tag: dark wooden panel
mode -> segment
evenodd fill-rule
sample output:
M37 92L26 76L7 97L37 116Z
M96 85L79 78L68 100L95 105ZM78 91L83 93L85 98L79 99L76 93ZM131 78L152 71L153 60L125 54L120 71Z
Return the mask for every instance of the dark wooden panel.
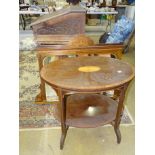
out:
M72 6L73 7L69 7L56 12L49 15L45 15L39 18L38 19L38 20L31 24L34 34L35 35L50 35L48 34L55 35L66 35L83 34L85 31L85 10L80 7L76 7Z

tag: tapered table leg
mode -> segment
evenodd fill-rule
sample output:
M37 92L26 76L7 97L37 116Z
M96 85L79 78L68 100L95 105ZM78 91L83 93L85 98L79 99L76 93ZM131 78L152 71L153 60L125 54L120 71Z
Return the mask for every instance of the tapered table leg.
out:
M121 120L121 119L123 112L124 108L124 104L123 104L125 96L125 92L127 88L128 84L127 84L122 87L120 89L119 99L117 112L116 117L114 124L114 129L117 139L117 141L118 145L121 141L121 133L119 127Z
M46 96L45 83L42 79L41 81L40 88L40 93L36 96L35 100L36 104L38 102L42 102L46 101Z
M70 127L66 125L66 108L67 96L63 95L61 90L57 91L59 92L60 103L61 107L61 128L62 134L61 132L60 147L61 151L63 149L66 136L68 128Z
M68 131L69 126L66 126L64 130L62 130L62 132L60 142L60 149L62 150L64 146L65 139L67 134L67 129Z
M121 140L121 133L119 127L114 127L114 129L117 139L117 143L120 144Z
M40 93L36 96L35 101L37 103L44 103L45 100L46 102L46 94L45 85L45 81L41 79L41 76L40 78L40 83L41 81L40 88ZM40 72L43 66L43 61L45 57L46 56L42 56L42 54L38 52L37 55L39 68L39 72Z

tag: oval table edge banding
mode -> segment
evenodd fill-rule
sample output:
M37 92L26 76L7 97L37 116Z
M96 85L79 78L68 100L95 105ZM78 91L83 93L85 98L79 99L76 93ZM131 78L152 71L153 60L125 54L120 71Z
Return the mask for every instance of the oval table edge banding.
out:
M119 86L132 80L134 76L134 67L126 62L116 59L112 58L100 57L96 56L94 57L85 57L71 58L67 58L59 60L54 61L47 65L46 65L42 68L40 73L41 77L46 83L55 88L60 88L65 90L69 90L83 92L88 91L86 92L100 91L104 89L105 90L110 90L110 89L119 87ZM98 64L92 65L90 66L95 66L99 68L101 68L101 62L105 60L112 61L115 65L115 61L123 64L129 68L132 73L128 76L120 81L119 80L112 83L107 84L103 84L97 83L93 85L91 84L93 83L89 83L89 85L85 86L81 83L90 82L87 80L92 80L90 79L86 79L87 77L83 79L82 80L82 76L84 72L79 71L79 67L87 66L89 66L84 64L87 64L87 61L85 62L82 61L80 65L80 62L76 68L74 68L74 71L70 71L70 73L68 76L64 76L60 74L66 74L64 70L68 68L66 67L71 67L74 66L74 61L74 60L79 59L79 62L82 59L90 60L88 59L92 60L88 63L93 63L93 59L96 58L96 57L100 59L100 61L101 61L99 65ZM79 72L78 76L80 76L77 78L81 78L78 82L79 85L77 85L77 81L70 81L73 83L69 83L67 86L66 81L71 77L69 77L70 75L75 73L75 70L77 71L76 74ZM88 76L93 74L97 74L98 72L102 73L102 69L97 70L99 71L91 72L85 72ZM57 81L56 82L54 77L58 78L57 77L57 72L60 72L59 74L61 75ZM57 65L63 65L63 63L65 67L56 68L54 67ZM50 70L47 71L51 73L51 76L50 74L46 75L47 73L46 69L49 69ZM65 66L65 62L67 62L69 63ZM102 80L102 79L101 75L99 78L101 78L98 80ZM62 69L63 71L63 73L61 73ZM61 62L61 64L58 63ZM120 69L117 70L120 71ZM118 74L120 73L118 72L117 72ZM71 61L72 59L73 61ZM48 68L52 68L50 69ZM107 78L106 80L108 80ZM108 66L108 63L107 64ZM87 81L84 81L85 80Z

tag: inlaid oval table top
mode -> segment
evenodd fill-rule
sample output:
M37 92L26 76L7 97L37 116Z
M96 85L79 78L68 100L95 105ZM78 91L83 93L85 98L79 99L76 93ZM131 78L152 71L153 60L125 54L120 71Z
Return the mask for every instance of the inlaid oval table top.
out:
M41 74L41 78L47 82L50 85L57 88L62 88L68 90L92 91L105 90L123 85L125 83L129 82L134 76L134 70L132 66L127 63L117 59L104 57L92 56L84 56L86 57L65 58L66 59L57 60L48 64L43 67L40 74Z

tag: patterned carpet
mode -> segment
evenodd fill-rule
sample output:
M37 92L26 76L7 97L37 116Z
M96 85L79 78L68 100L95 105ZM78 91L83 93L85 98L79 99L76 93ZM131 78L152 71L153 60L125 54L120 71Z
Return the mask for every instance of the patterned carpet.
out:
M39 76L39 72L36 54L34 51L23 51L19 53L19 80L20 84L19 93L19 127L23 129L24 128L36 128L53 127L60 126L60 123L55 119L53 115L54 109L54 105L48 105L50 104L44 105L40 105L34 104L34 101L35 97L39 92L39 85L40 81ZM125 110L122 119L121 124L131 124L132 122L127 111L128 110ZM54 95L56 99L55 93L51 93L51 94L50 98L54 98Z

